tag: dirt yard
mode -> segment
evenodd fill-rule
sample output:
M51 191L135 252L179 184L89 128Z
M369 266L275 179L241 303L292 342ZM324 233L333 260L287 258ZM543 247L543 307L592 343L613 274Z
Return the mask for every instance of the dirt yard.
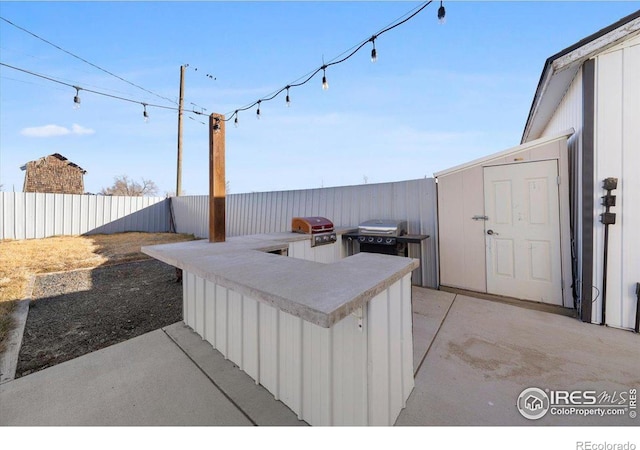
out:
M75 271L37 276L25 329L16 372L16 378L109 346L182 320L182 284L176 282L176 273L174 268L158 261L150 260Z
M40 239L13 241L0 241L0 352L4 352L4 340L14 325L11 319L11 314L16 301L29 295L27 287L30 279L35 275L56 272L69 271L84 268L92 269L126 262L150 259L140 252L140 247L195 239L192 235L168 233L144 233L132 232L110 235L76 236L62 236Z

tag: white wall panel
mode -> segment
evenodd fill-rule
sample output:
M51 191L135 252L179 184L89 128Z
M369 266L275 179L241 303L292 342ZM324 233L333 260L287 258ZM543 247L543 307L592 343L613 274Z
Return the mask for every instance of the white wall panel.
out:
M216 285L215 292L215 315L216 319L215 326L215 340L216 348L228 359L228 296L227 298L228 290L222 286Z
M242 300L243 323L242 332L242 355L241 366L244 371L255 380L259 380L259 371L260 367L259 358L259 302L243 295Z
M213 283L207 280L205 286L205 333L202 337L215 346L215 336L216 312L215 293L216 285Z
M602 179L609 177L618 177L618 188L613 193L616 197L616 206L611 209L617 214L616 224L609 226L606 315L606 323L610 326L630 329L634 328L636 304L635 287L640 280L640 218L638 206L640 202L640 178L637 171L640 166L640 155L638 151L640 115L640 37L637 36L620 46L598 56L596 62L595 170L594 197L594 286L602 293L604 242L604 226L599 221L599 216L604 210L599 198L606 192L602 189ZM601 322L601 294L593 305L592 318L594 322Z
M260 302L258 307L259 309L259 340L260 344L259 353L260 364L259 377L259 382L269 391L273 394L276 400L280 400L279 382L278 384L279 374L279 317L278 310L267 304Z

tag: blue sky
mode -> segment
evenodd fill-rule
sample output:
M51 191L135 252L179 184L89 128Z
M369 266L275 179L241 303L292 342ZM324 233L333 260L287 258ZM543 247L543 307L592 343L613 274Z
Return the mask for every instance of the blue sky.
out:
M640 2L521 2L445 1L446 24L438 24L436 1L411 20L376 39L378 62L370 62L370 44L344 63L327 68L328 91L321 90L321 73L305 85L291 90L292 107L286 108L283 94L261 106L261 120L256 120L255 108L240 113L238 129L227 123L226 164L231 193L311 188L383 182L429 177L435 172L519 144L532 99L546 58L640 8ZM268 95L341 55L421 4L417 2L14 2L0 2L2 17L111 72L160 96L153 95L92 67L2 21L0 25L0 61L74 85L146 103L177 107L180 66L186 63L185 108L227 114ZM81 91L81 108L73 109L75 89L0 66L0 183L5 191L21 191L24 177L20 165L57 151L85 169L85 190L95 193L121 175L154 180L162 194L176 190L177 111L148 107L149 122L144 124L141 105ZM186 114L184 122L183 189L188 194L208 194L208 136L206 116Z

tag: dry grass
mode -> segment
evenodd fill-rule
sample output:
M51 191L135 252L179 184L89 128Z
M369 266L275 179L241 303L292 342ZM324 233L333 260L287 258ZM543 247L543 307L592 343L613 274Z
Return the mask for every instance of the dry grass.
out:
M146 233L132 232L109 235L77 236L60 236L48 238L15 241L11 240L0 241L0 352L4 351L4 339L12 327L11 314L18 300L24 298L26 287L31 276L37 274L85 268L92 268L105 265L144 259L149 257L139 252L141 246L154 245L195 239L192 235L165 233Z

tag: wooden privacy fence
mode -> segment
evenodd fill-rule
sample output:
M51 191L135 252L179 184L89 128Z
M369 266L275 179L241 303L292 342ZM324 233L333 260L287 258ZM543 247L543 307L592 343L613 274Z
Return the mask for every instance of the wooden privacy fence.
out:
M170 231L170 201L162 197L132 197L10 192L0 192L0 239L26 239L47 237L56 235L109 234L129 231L166 232Z

